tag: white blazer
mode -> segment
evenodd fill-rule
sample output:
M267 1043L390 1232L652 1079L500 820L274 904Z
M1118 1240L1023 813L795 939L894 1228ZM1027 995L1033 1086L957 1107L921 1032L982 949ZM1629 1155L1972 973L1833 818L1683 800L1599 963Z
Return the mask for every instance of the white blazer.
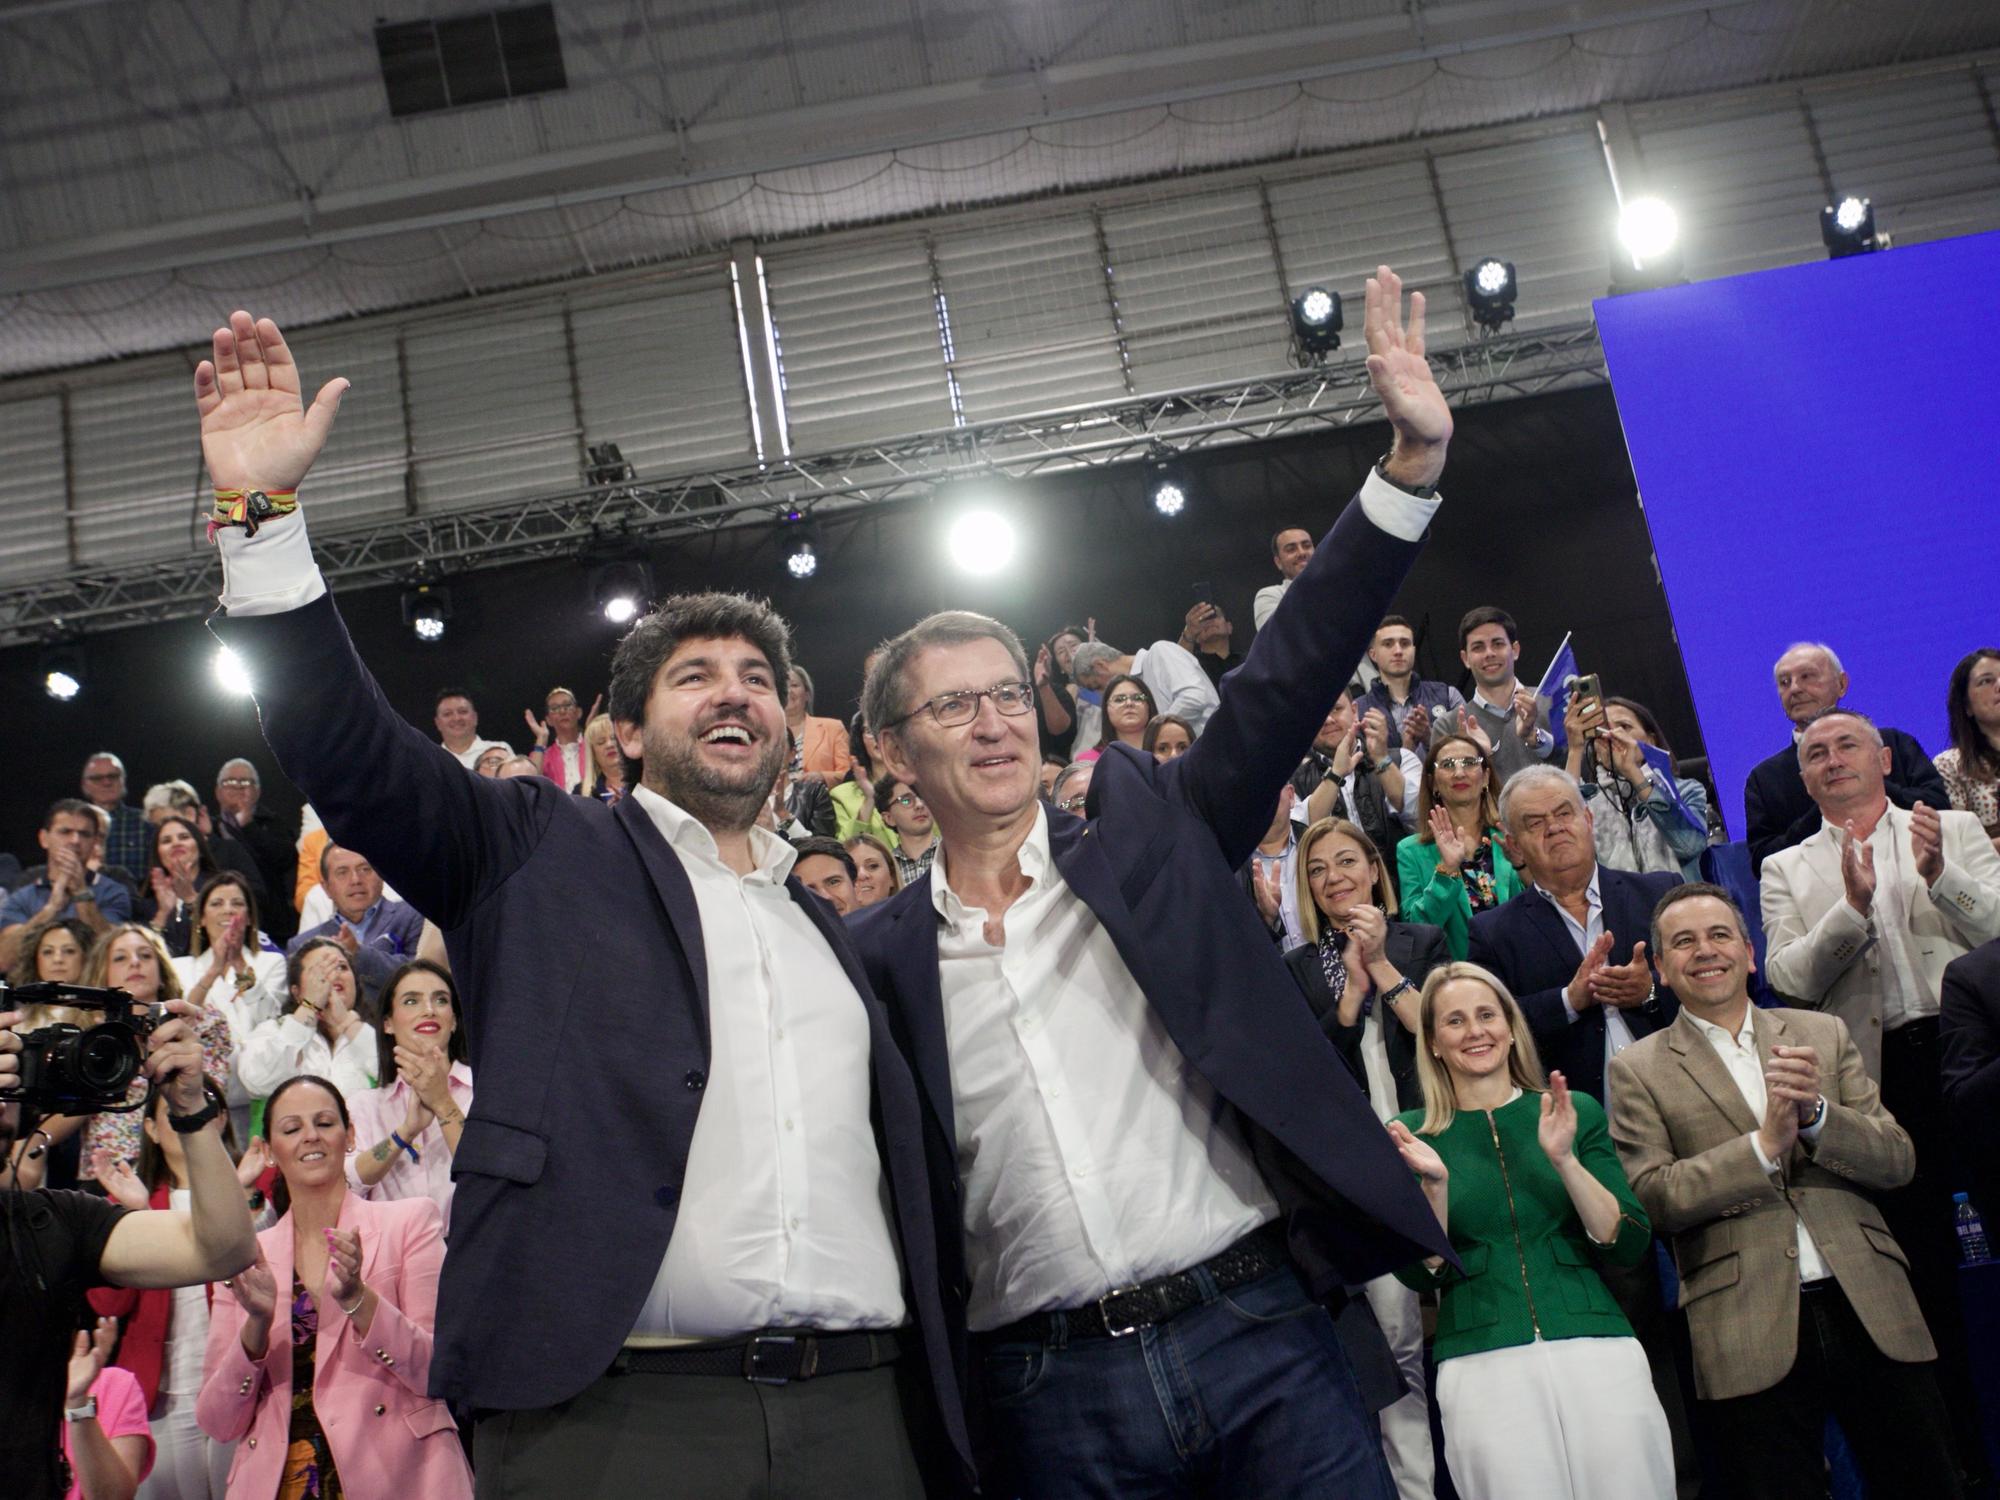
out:
M1767 941L1766 974L1775 989L1802 1006L1831 1011L1844 1021L1863 1056L1869 1075L1880 1081L1882 1031L1881 954L1876 913L1864 920L1846 900L1840 867L1841 833L1825 825L1803 843L1767 857L1762 867L1760 901ZM1953 959L2000 934L2000 860L1978 819L1968 812L1941 811L1944 870L1927 894L1913 894L1907 939L1930 997L1939 996L1944 968ZM1910 812L1892 804L1884 816L1909 873Z

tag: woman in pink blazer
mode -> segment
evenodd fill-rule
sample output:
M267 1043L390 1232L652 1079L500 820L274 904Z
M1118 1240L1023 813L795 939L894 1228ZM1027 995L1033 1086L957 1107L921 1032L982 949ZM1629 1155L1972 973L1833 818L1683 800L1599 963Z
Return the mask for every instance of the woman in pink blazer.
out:
M441 1211L428 1197L372 1203L349 1191L343 1171L352 1134L345 1101L327 1081L302 1074L283 1083L268 1099L265 1129L280 1174L280 1221L260 1235L257 1263L215 1290L197 1418L211 1438L239 1442L228 1480L228 1500L367 1500L418 1495L427 1500L471 1500L470 1470L447 1405L426 1395L443 1239Z

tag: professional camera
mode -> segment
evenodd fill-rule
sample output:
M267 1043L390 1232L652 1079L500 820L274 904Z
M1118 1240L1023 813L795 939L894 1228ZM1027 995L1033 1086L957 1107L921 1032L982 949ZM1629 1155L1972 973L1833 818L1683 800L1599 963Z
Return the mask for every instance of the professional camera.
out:
M17 987L0 986L0 1010L52 1007L101 1012L103 1020L87 1026L62 1021L21 1033L19 1082L14 1088L0 1090L0 1102L21 1101L24 1113L40 1118L137 1109L144 1100L127 1101L134 1079L139 1077L147 1052L147 1038L165 1016L162 1007L141 1005L124 990L45 982Z

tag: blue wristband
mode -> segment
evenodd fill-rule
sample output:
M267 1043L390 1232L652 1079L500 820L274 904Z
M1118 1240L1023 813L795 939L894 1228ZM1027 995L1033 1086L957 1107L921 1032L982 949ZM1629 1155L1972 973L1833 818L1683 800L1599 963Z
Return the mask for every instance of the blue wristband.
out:
M421 1158L416 1148L402 1137L399 1132L392 1131L392 1139L394 1143L409 1155L413 1163L421 1165Z

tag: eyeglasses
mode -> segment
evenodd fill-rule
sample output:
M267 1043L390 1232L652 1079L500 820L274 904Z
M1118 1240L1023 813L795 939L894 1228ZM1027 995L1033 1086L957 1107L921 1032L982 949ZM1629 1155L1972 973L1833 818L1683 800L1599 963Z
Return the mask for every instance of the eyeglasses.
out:
M1076 812L1083 810L1086 804L1088 792L1064 798L1055 804L1059 811Z
M1465 757L1448 757L1435 761L1436 768L1446 771L1467 770L1475 769L1484 764L1482 757L1469 756Z
M909 808L918 804L920 799L912 793L905 793L891 798L892 805Z
M1144 696L1135 694L1119 694L1106 699L1107 706L1119 706L1146 705L1148 701Z
M1034 703L1033 688L1028 682L1012 681L998 684L988 689L955 691L938 695L918 705L905 715L879 727L885 729L898 727L927 709L940 727L953 727L971 722L977 715L981 698L990 698L998 712L1006 716L1018 716L1031 712Z
M232 777L219 779L217 783L218 788L224 788L234 790L250 789L258 784L254 779L239 777Z
M124 772L115 772L88 773L82 779L88 782L99 782L106 783L124 780Z

